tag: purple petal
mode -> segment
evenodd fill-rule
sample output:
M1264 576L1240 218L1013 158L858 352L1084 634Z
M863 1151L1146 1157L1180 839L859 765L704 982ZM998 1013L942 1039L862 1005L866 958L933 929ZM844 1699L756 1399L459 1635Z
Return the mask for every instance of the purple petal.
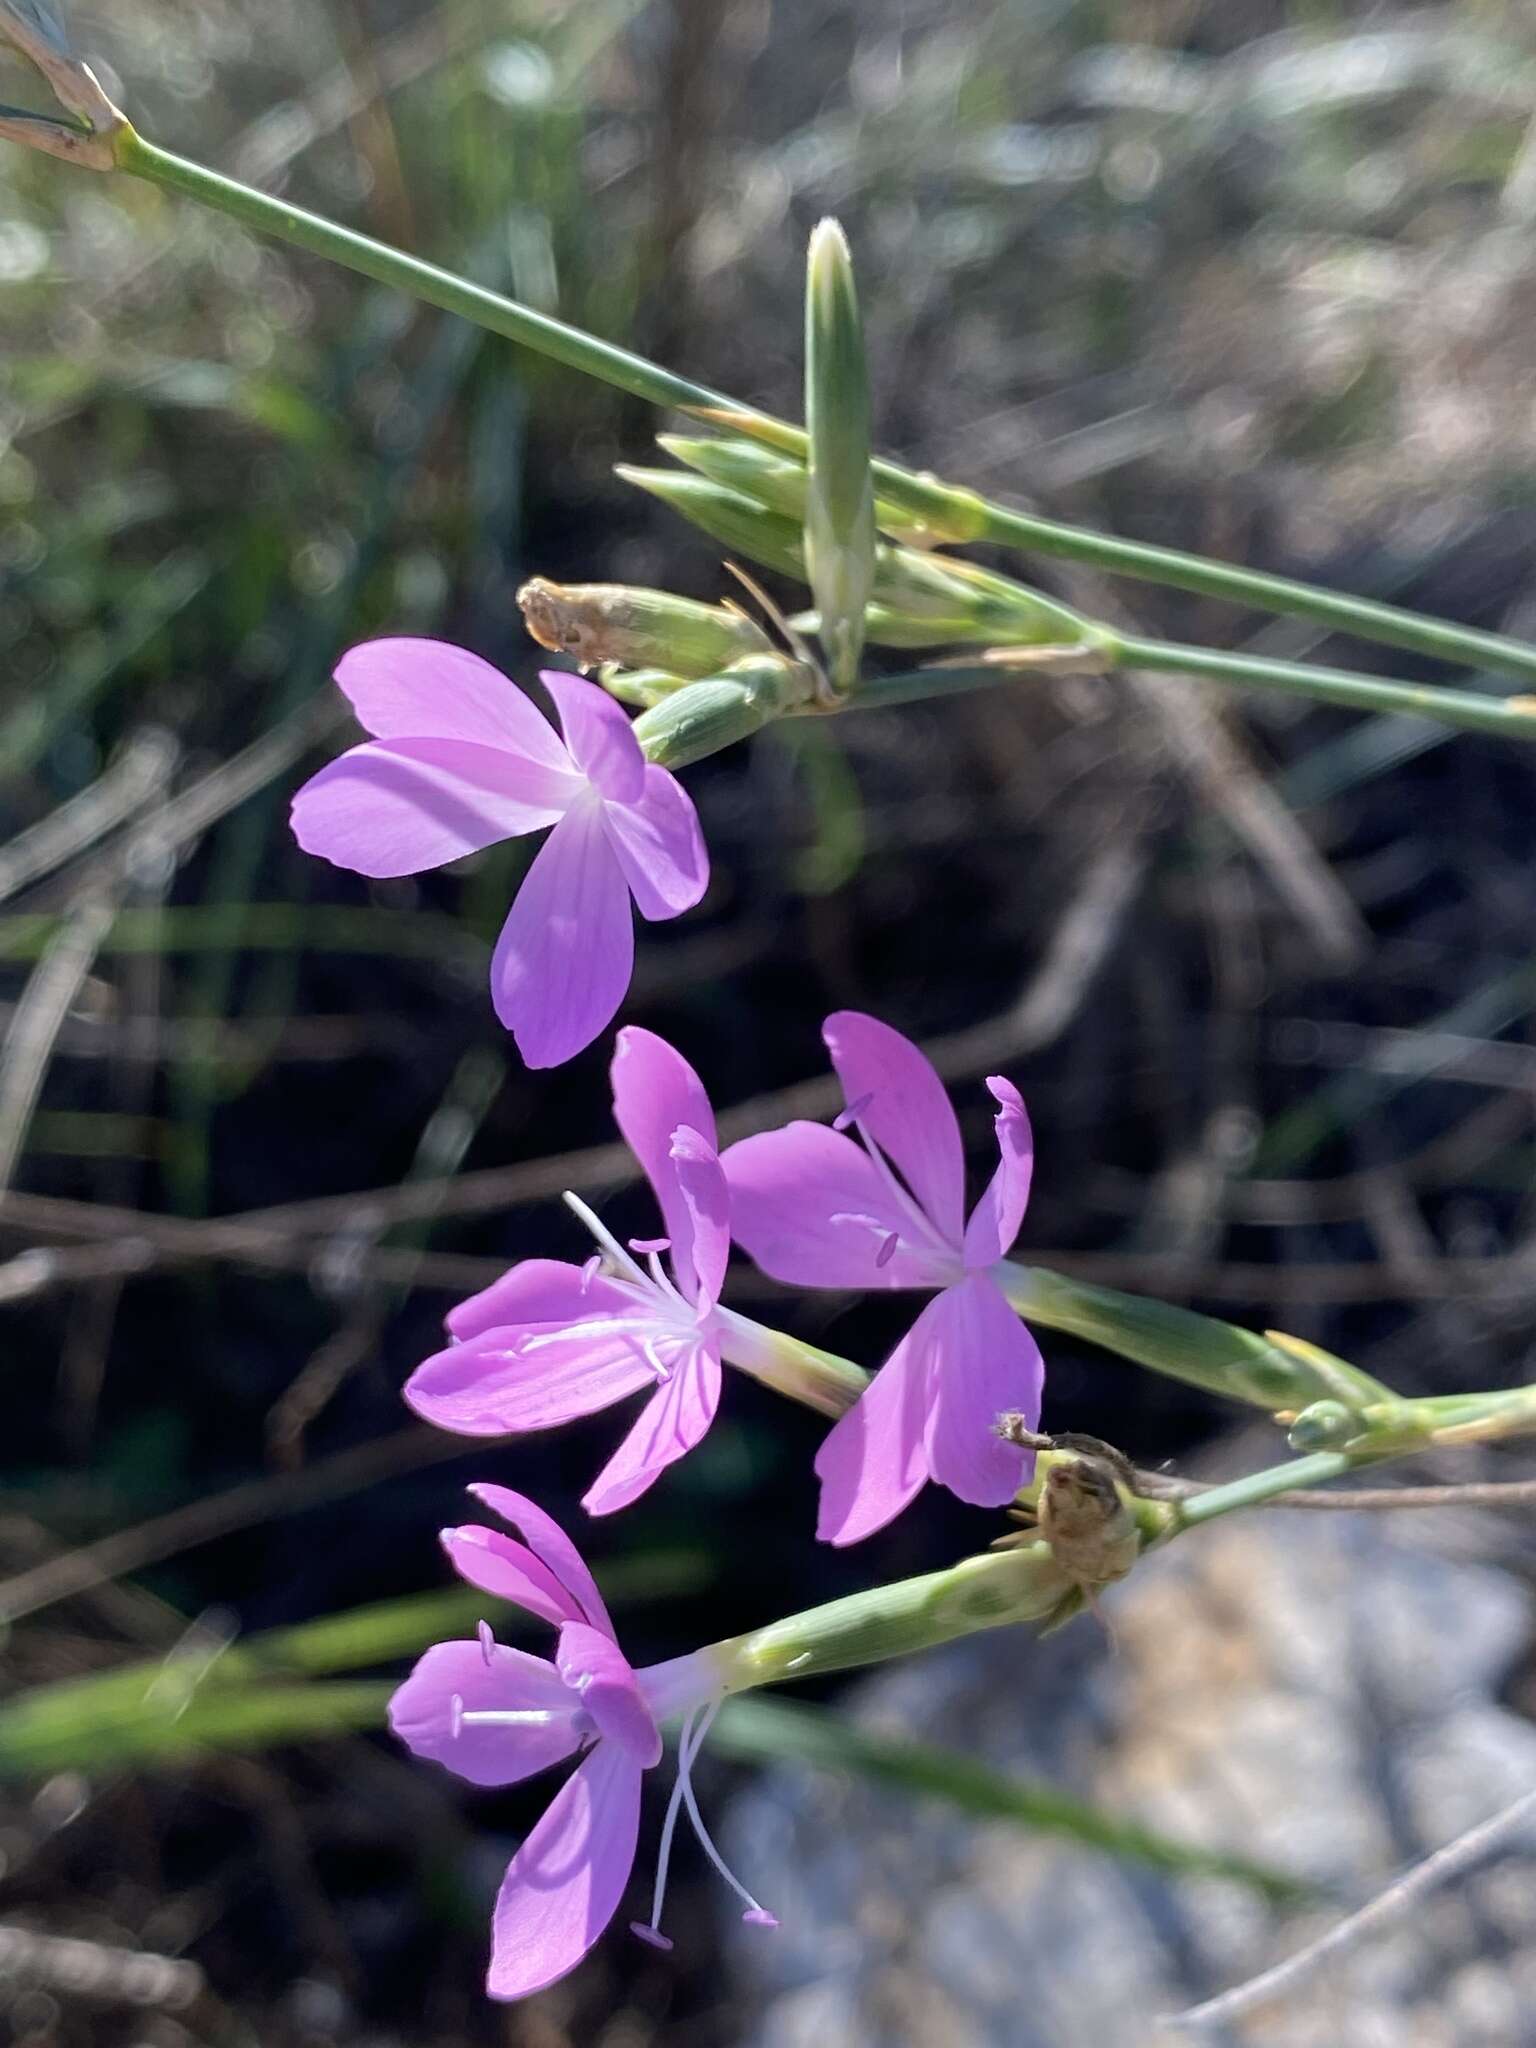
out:
M668 1465L694 1447L708 1429L718 1405L721 1371L718 1352L710 1342L701 1342L676 1364L667 1382L660 1387L582 1501L592 1515L610 1514L638 1499Z
M541 1431L601 1410L655 1382L638 1334L604 1328L604 1309L569 1327L552 1324L499 1328L435 1354L420 1365L406 1383L402 1394L410 1409L434 1427L469 1436L494 1436ZM632 1317L634 1303L624 1304Z
M614 1017L628 988L633 964L633 931L629 892L603 830L601 803L586 797L561 820L537 855L510 910L495 949L491 971L493 1001L500 1021L512 1032L525 1063L533 1069L559 1065L590 1044Z
M766 1275L789 1284L846 1289L896 1289L944 1286L961 1274L958 1252L940 1246L925 1218L894 1193L860 1144L822 1125L797 1120L780 1130L745 1138L727 1148L720 1158L730 1192L731 1234ZM885 1249L893 1234L898 1239L894 1251Z
M551 1662L498 1644L493 1647L488 1661L479 1641L453 1641L428 1649L390 1700L388 1713L391 1730L414 1754L440 1764L470 1782L484 1786L510 1785L572 1755L581 1739L572 1722L579 1703ZM545 1725L493 1726L462 1725L455 1735L456 1702L466 1711L503 1710L546 1711L561 1717Z
M568 778L506 752L458 740L414 738L359 744L322 769L300 788L292 800L291 825L300 847L341 867L376 878L416 874L558 821L578 787Z
M587 1620L586 1612L554 1572L524 1544L498 1530L474 1523L441 1530L439 1538L453 1570L466 1582L559 1627L573 1620Z
M446 1326L453 1336L463 1342L499 1327L575 1320L608 1311L622 1312L630 1299L609 1280L594 1272L587 1278L587 1268L562 1261L530 1259L519 1262L491 1285L457 1305L446 1317Z
M687 1061L663 1039L641 1027L627 1026L619 1031L610 1070L615 1120L655 1192L671 1242L673 1267L683 1291L691 1297L697 1286L692 1254L692 1220L671 1154L671 1137L677 1127L687 1125L713 1144L717 1143L714 1117L701 1081Z
M994 1122L1001 1159L992 1179L968 1221L963 1251L967 1267L989 1267L1008 1253L1016 1238L1028 1203L1033 1167L1033 1141L1029 1119L1019 1092L1008 1080L992 1075L986 1085L1000 1106Z
M578 767L604 798L620 803L633 803L640 799L645 782L645 758L631 728L630 720L620 705L599 686L562 671L540 671L540 678L555 702L567 746Z
M649 921L665 921L696 905L704 895L709 881L709 860L694 804L676 777L657 764L646 764L643 791L635 802L608 801L605 805L605 828L640 914Z
M1024 1483L1033 1458L996 1435L994 1425L1003 1411L1022 1411L1033 1428L1039 1416L1044 1367L1037 1344L990 1277L979 1272L938 1297L924 1312L928 1327L928 1407L926 1455L930 1475L963 1500L979 1506L1004 1506Z
M611 1637L587 1625L571 1623L561 1631L556 1657L559 1675L577 1695L602 1737L612 1740L628 1751L639 1765L649 1768L661 1759L662 1740L636 1674Z
M905 1177L908 1185L944 1238L958 1248L964 1227L964 1156L959 1127L944 1087L925 1055L904 1036L871 1016L844 1010L826 1018L822 1032L849 1104L860 1103L860 1122Z
M493 1512L516 1528L533 1552L566 1591L571 1603L566 1619L588 1621L612 1636L616 1633L598 1588L575 1544L558 1523L530 1499L510 1489L490 1483L476 1483L467 1490Z
M685 1125L673 1132L669 1154L677 1172L682 1199L689 1212L692 1240L692 1258L698 1285L697 1301L713 1305L718 1299L730 1255L730 1208L728 1187L714 1145L697 1131Z
M572 1775L518 1851L506 1873L494 1908L491 1959L486 1988L492 1999L513 2000L544 1988L572 1970L593 1946L615 1912L632 1870L638 1833L642 1769L620 1746L600 1742Z
M395 637L363 643L344 654L334 673L362 727L377 739L456 739L504 750L574 781L575 764L552 726L516 684L469 650L431 639Z
M928 1475L923 1447L926 1394L924 1325L932 1304L921 1313L911 1332L895 1348L863 1394L824 1439L814 1465L822 1484L817 1525L818 1537L841 1547L861 1540L892 1521L919 1491Z

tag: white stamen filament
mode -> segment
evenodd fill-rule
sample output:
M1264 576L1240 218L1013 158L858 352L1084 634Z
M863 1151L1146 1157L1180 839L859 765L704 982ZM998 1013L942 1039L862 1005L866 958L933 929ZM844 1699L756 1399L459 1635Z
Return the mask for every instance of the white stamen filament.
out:
M859 1099L848 1114L868 1155L897 1210L911 1225L910 1231L903 1234L914 1248L938 1250L952 1258L960 1252L960 1247L947 1242L911 1192L903 1184L862 1120L862 1112L874 1098L872 1094ZM874 1219L858 1219L869 1221L872 1227L885 1232L889 1226ZM879 1258L876 1263L885 1264L885 1258Z
M597 1242L613 1261L618 1270L643 1286L647 1277L630 1253L625 1249L581 1198L567 1189L562 1198L567 1206L584 1224Z
M561 1325L558 1329L520 1336L511 1348L517 1356L527 1356L552 1345L566 1342L573 1338L601 1337L606 1335L643 1337L654 1328L654 1314L629 1317L598 1316Z
M457 1717L460 1726L478 1725L516 1727L548 1727L571 1717L568 1711L548 1710L463 1710L461 1705Z
M687 1728L680 1739L678 1777L684 1801L699 1841L710 1861L728 1884L746 1904L749 1918L756 1924L777 1926L777 1921L738 1880L726 1864L706 1828L692 1787L691 1768L722 1702L716 1699L707 1706L690 1742Z
M647 1933L664 1942L659 1925L665 1895L672 1844L683 1797L683 1758L687 1752L690 1736L699 1711L696 1707L685 1718L679 1736L679 1768L665 1813L659 1847L651 1915L645 1929L636 1928L636 1932Z

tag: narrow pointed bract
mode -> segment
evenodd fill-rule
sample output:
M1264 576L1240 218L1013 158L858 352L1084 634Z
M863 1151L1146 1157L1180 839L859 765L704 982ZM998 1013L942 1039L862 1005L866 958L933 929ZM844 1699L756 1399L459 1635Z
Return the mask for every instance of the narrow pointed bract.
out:
M813 231L808 252L805 319L805 400L809 473L804 530L805 557L832 684L845 695L856 683L864 635L864 613L873 587L876 537L871 462L870 396L862 326L848 245L839 223L825 218Z

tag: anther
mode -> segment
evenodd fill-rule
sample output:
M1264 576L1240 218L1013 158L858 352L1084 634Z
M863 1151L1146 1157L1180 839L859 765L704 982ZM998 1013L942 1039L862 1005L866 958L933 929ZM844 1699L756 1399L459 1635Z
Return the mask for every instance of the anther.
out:
M899 1233L891 1232L884 1239L875 1256L876 1269L882 1269L890 1263L900 1245Z
M858 1121L874 1100L874 1091L869 1091L859 1097L834 1118L833 1129L842 1133Z

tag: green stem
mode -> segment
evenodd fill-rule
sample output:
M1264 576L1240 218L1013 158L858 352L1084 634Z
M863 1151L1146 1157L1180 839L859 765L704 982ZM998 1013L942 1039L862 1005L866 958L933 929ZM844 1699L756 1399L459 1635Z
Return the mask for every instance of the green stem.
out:
M1504 698L1463 690L1132 638L1120 638L1106 647L1107 665L1194 676L1248 687L1271 688L1311 700L1373 713L1413 715L1456 729L1488 732L1536 743L1536 698ZM947 664L862 680L847 708L880 708L970 691L1011 678L1050 674L1049 664L1009 666L1003 661L975 665Z
M254 229L341 264L658 406L675 408L804 459L808 447L803 431L580 330L147 142L125 123L114 139L117 168L220 211ZM1126 541L1010 510L972 492L919 476L887 461L871 465L882 495L906 509L938 539L989 540L1273 612L1306 618L1335 630L1442 659L1497 669L1536 679L1536 649L1514 640L1286 579L1172 550Z
M1122 637L1118 644L1121 665L1282 691L1316 701L1369 712L1408 714L1462 729L1489 732L1526 741L1536 741L1536 699L1517 697L1507 699L1460 689L1414 683L1231 653Z
M1219 1518L1227 1513L1262 1504L1280 1494L1313 1487L1349 1472L1364 1460L1356 1454L1329 1451L1317 1453L1270 1467L1174 1503L1174 1532Z
M1308 619L1338 632L1454 663L1465 663L1536 679L1536 649L1506 636L1469 628L1386 604L1166 548L1123 540L1017 512L978 498L982 517L971 537L1088 564L1101 570L1217 598L1261 611ZM876 464L875 474L884 483L883 466Z
M128 126L116 140L117 168L202 203L256 230L328 259L528 347L543 356L659 406L688 411L726 407L759 417L716 391L666 371L640 357L439 268L147 142Z

